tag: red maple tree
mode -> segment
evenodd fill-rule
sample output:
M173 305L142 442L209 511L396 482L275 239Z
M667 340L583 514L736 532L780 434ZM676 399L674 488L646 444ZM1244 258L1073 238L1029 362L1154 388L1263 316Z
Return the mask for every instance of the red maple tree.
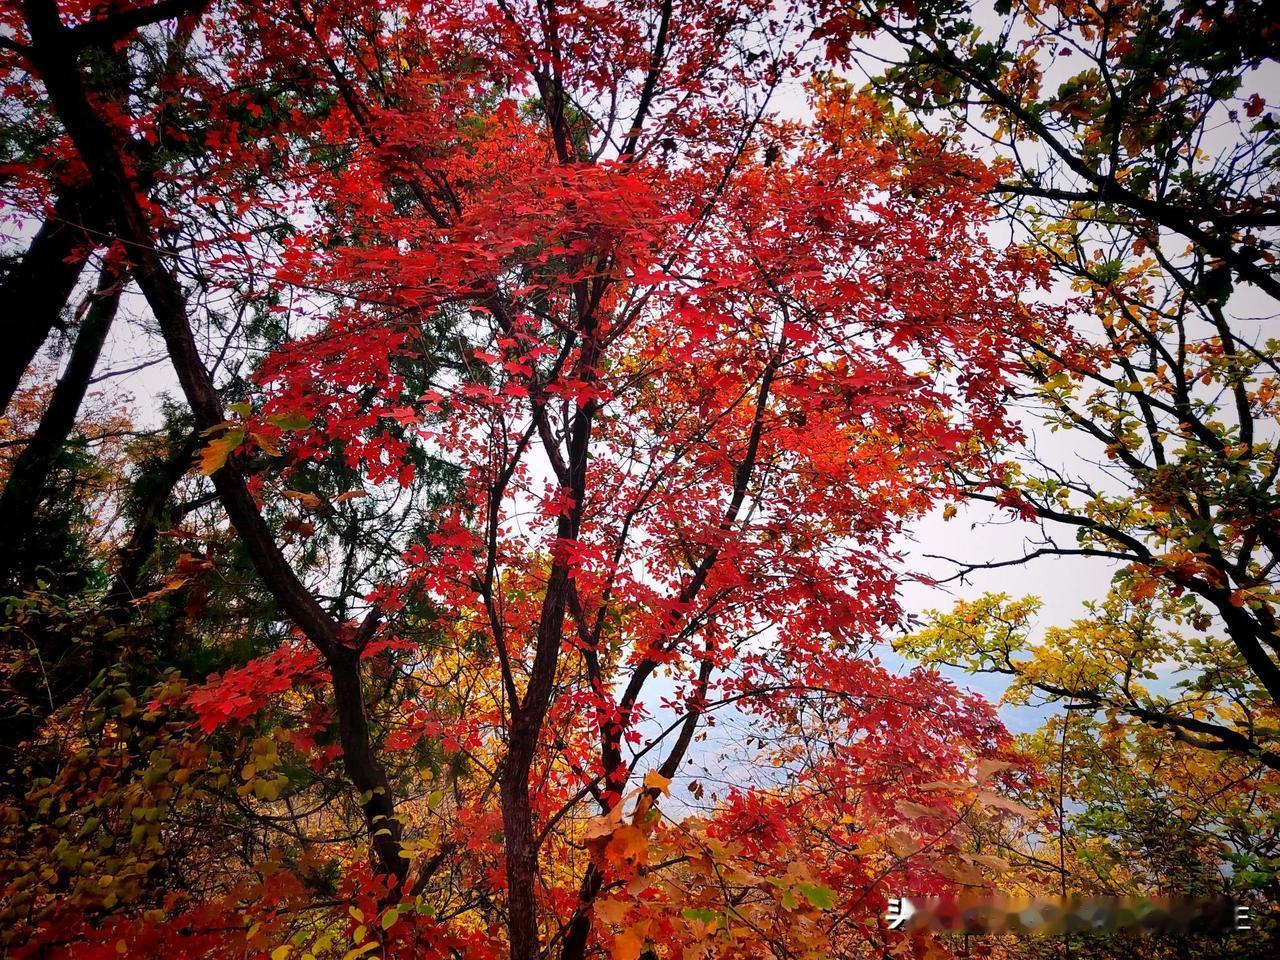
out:
M966 795L928 784L975 785L974 763L1008 750L992 712L930 673L895 676L872 658L869 646L899 621L897 540L906 523L948 496L950 467L981 468L987 446L1016 433L1003 412L1015 335L1036 320L1020 297L1043 281L1041 267L989 240L991 169L838 81L814 74L800 15L765 2L398 3L120 4L106 12L26 0L10 46L32 67L98 193L160 327L197 424L209 437L202 459L247 554L302 643L213 681L189 700L207 730L244 719L291 685L325 676L343 762L363 808L372 851L371 910L422 894L454 852L494 866L471 875L502 903L503 931L391 913L382 926L410 949L502 949L523 960L554 950L571 959L609 942L616 957L637 957L646 939L678 943L711 934L715 901L743 956L772 939L851 936L849 914L876 886L871 853L888 848L898 866L915 851L868 839L914 823L956 831ZM160 200L141 183L135 164L145 120L85 89L79 31L105 31L115 43L176 14L203 18L203 39L231 91L282 91L265 109L250 95L205 106L193 131L216 162ZM369 491L411 487L426 458L454 465L459 484L431 530L404 547L397 570L338 588L307 586L263 515L312 464L339 460ZM191 218L203 194L291 212L296 229L264 258L238 226L202 220L202 240L184 253L246 296L269 298L304 332L260 359L251 399L229 417L192 336L191 309L163 236ZM698 822L661 809L707 726L725 711L759 718L782 737L776 764L790 780L742 785ZM411 817L381 754L443 737L489 760L489 778L461 799L437 856L416 852ZM405 702L390 738L373 728L367 680L391 663L410 671L429 660L484 692L444 711L437 696ZM675 863L710 862L663 887L659 852ZM920 859L921 883L955 880L956 866ZM740 901L725 903L726 883L760 901L750 924ZM424 616L446 641L428 650L414 638ZM301 104L332 98L318 120Z

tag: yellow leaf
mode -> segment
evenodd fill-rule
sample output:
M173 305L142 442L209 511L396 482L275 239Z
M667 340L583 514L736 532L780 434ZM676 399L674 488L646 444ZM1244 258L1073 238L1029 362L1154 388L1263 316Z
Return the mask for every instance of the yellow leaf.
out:
M295 431L307 429L311 424L311 417L299 412L288 412L276 414L267 418L268 423L282 430L291 430Z
M160 588L132 601L137 605L145 605L178 590L187 585L189 581L186 577L177 576L169 579Z
M291 946L287 944L276 947L271 953L271 960L285 960L291 950Z
M590 847L602 842L606 842L618 824L608 816L599 816L588 819L584 833L584 839Z
M283 495L288 498L296 501L303 507L307 509L315 509L321 506L322 500L317 494L290 490L286 490Z
M992 855L975 854L971 856L971 860L996 872L1007 872L1011 867L1008 861L1000 857Z
M867 856L875 854L879 852L884 848L885 844L882 838L872 836L863 840L856 845L853 849L853 853L859 856Z
M643 782L645 787L647 788L660 790L664 795L669 795L670 778L664 776L656 770L652 770L645 774Z
M206 476L210 475L223 467L234 450L239 447L245 438L245 430L241 428L226 429L220 436L214 439L201 451L200 470L202 474Z

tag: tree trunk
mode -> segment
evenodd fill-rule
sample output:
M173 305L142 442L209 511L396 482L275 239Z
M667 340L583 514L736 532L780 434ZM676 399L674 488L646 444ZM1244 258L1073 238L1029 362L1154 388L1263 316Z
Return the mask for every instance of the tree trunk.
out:
M93 242L80 226L85 205L82 191L70 190L59 197L52 215L39 229L23 257L0 282L0 302L5 305L7 319L4 324L7 349L0 354L0 412L6 410L24 374L58 322L78 280Z
M360 802L371 837L372 852L380 870L396 879L399 888L403 889L409 866L402 845L403 826L396 817L394 800L386 773L374 754L361 683L360 654L357 649L340 644L327 658L330 666L337 714L337 723L345 768L352 783L361 794Z
M562 960L583 960L586 952L587 941L592 925L592 908L602 888L603 875L594 863L588 865L579 891L579 905L568 926L560 955Z
M508 893L508 927L511 960L538 960L540 952L536 897L538 859L529 792L529 778L538 735L537 725L531 723L525 710L513 711L511 736L500 785Z
M15 461L10 475L0 496L0 527L13 548L30 534L36 512L45 494L48 479L59 452L73 430L77 416L119 305L125 274L120 263L113 261L103 268L98 284L75 341L65 372L56 385L35 433ZM11 550L6 558L0 561L0 582L7 581L14 573L10 561L17 551Z

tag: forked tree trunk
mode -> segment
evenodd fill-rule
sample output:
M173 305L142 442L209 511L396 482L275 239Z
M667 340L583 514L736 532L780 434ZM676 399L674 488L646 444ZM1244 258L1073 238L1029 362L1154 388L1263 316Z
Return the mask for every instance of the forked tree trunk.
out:
M14 462L10 475L0 495L0 530L4 531L11 548L0 561L0 582L7 581L14 572L10 560L17 554L15 548L31 534L39 506L46 493L50 476L60 451L70 436L118 308L126 275L120 261L112 259L104 267L73 345L66 369L54 389L36 431Z
M92 244L86 232L79 226L84 216L84 191L69 190L58 199L53 212L37 232L24 255L0 282L0 300L5 314L4 331L5 349L0 352L0 413L6 410L24 374L56 325L78 281Z

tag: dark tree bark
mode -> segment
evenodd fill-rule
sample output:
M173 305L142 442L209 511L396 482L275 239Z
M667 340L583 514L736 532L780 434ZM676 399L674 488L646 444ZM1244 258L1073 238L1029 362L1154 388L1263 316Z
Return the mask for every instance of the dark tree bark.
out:
M573 574L567 561L562 558L553 561L543 598L529 679L523 698L511 707L507 753L499 786L502 812L508 888L508 927L512 960L538 960L541 954L537 907L538 840L535 832L529 790L529 778L546 714L551 703L564 633L565 617L573 587ZM578 539L585 497L588 454L597 404L589 400L575 414L564 461L551 431L544 404L535 400L534 415L562 486L572 492L574 506L557 522L557 535L563 540ZM593 317L587 316L582 320L583 350L580 365L585 379L591 378L600 354Z
M386 772L374 753L361 681L360 652L363 642L352 645L338 644L327 657L331 670L340 741L348 777L361 793L360 803L371 835L371 845L376 859L387 872L403 883L407 875L409 864L402 847L402 825L396 816L394 799ZM371 634L375 621L367 621L367 633Z
M0 301L5 311L4 333L7 349L0 353L0 413L7 408L23 375L59 321L61 312L70 298L95 239L82 227L87 208L86 191L73 188L60 196L50 217L37 232L25 254L0 281Z
M58 453L69 437L118 308L126 275L122 264L113 260L104 266L90 304L76 337L66 369L55 387L35 433L15 460L9 477L0 495L0 525L11 547L23 542L32 531L37 510L46 493L48 479L56 463ZM0 582L6 582L14 573L9 562L16 552L10 549L0 561Z

